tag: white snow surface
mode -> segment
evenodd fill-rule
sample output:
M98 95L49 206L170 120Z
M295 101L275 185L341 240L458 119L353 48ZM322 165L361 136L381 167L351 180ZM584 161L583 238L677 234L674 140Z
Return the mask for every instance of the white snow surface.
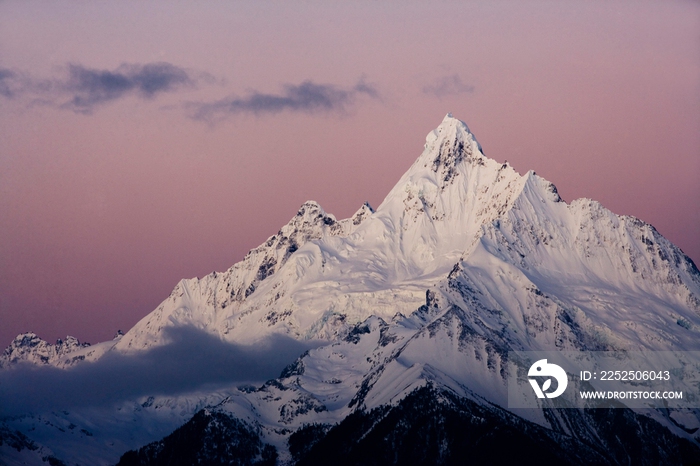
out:
M226 272L181 281L161 305L105 350L134 354L166 343L165 327L192 326L230 342L251 345L274 333L327 343L306 353L279 378L255 390L231 390L138 400L114 413L54 413L12 420L8 425L23 432L41 427L39 441L77 463L80 458L61 449L61 435L46 427L48 421L92 425L85 440L93 464L114 462L123 451L163 437L164 431L188 420L200 406L215 405L262 429L266 441L278 447L282 460L290 460L285 441L293 430L308 422L335 424L353 411L397 402L417 387L430 383L483 403L505 407L507 398L504 358L508 350L700 350L700 274L690 259L651 226L635 218L616 215L594 201L584 198L566 204L551 184L531 171L522 176L508 165L485 157L466 124L448 114L438 128L428 134L423 152L376 210L364 204L352 218L338 221L314 202L306 202L287 225ZM673 415L689 427L698 425L698 412ZM659 413L651 415L679 435L693 438ZM516 413L548 427L541 412ZM127 418L142 427L128 432L125 422ZM102 457L96 452L114 437ZM153 406L169 407L157 412Z

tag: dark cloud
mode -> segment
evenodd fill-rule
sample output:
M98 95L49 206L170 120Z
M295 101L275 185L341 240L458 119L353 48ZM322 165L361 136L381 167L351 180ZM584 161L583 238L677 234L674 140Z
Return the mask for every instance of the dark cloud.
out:
M317 84L309 80L298 85L286 85L281 94L270 94L254 91L245 97L232 96L217 101L205 103L189 103L186 107L191 118L198 120L212 121L243 113L262 114L271 114L287 111L310 113L335 111L344 112L360 93L375 99L379 98L379 93L374 87L362 81L352 88L344 89L328 84Z
M87 68L77 64L68 64L66 77L42 80L8 69L0 68L0 95L9 98L21 96L29 97L32 101L71 110L78 113L90 114L99 106L108 102L128 96L135 95L141 98L150 99L160 93L171 92L184 87L194 87L199 79L211 80L210 76L202 74L196 78L184 69L168 63L151 63L146 65L124 64L112 71Z
M466 93L472 93L474 90L474 86L463 83L459 75L455 73L454 75L441 77L431 84L423 87L423 92L439 98Z
M151 63L146 65L124 64L114 70L95 69L76 64L67 64L66 75L62 78L39 80L28 75L0 67L0 95L10 99L19 96L29 97L32 103L39 103L84 114L91 114L102 105L129 96L135 96L145 99L150 99L161 93L176 91L184 87L195 87L200 82L215 84L217 79L205 72L194 75L186 70L168 63ZM273 114L285 111L310 113L327 112L346 112L360 94L376 100L381 97L375 87L361 79L355 86L344 88L329 84L318 84L308 80L296 85L285 85L281 93L276 94L251 91L246 97L232 96L211 102L192 102L185 104L185 110L190 118L212 122L237 114Z
M0 68L0 95L9 98L15 97L17 93L21 88L20 76L15 72L9 69L4 68Z
M0 417L85 406L110 406L118 402L148 395L175 395L194 391L201 387L221 387L242 384L258 384L278 376L284 368L312 345L279 335L271 337L257 345L247 346L224 343L217 337L192 328L170 328L167 334L171 343L146 352L130 355L108 353L94 363L83 363L69 369L23 365L0 371Z
M123 65L114 71L89 69L72 63L68 68L69 76L64 88L75 95L72 99L64 105L78 112L85 113L90 113L97 105L132 94L136 94L143 98L151 98L158 93L172 91L183 86L194 86L194 81L185 70L167 63L155 63L143 65Z

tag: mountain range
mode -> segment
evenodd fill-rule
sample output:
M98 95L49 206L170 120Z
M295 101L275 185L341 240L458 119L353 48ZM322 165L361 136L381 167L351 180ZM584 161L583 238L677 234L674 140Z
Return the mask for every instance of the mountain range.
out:
M17 336L0 358L0 428L0 464L362 464L507 464L524 459L569 464L683 464L700 461L700 409L560 408L545 404L536 409L508 409L508 365L511 351L700 351L700 273L692 260L651 226L634 217L616 215L589 198L564 202L554 185L531 171L522 176L509 165L487 157L466 124L449 114L427 137L423 152L375 210L367 202L349 219L338 220L313 201L306 202L286 225L225 272L180 281L168 298L127 332L92 347L69 337L53 346L30 333ZM159 381L139 378L103 400L95 380L118 381L157 366ZM31 403L53 383L72 393L49 403ZM183 389L169 390L166 378L178 380ZM177 371L202 378L177 379ZM220 365L224 374L199 367Z

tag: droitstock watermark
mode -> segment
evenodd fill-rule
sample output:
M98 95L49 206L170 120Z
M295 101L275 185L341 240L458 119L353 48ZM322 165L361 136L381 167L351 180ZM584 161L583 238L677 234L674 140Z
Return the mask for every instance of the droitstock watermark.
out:
M508 352L508 408L536 408L540 407L559 408L700 408L700 352L674 352L668 351L646 352L600 352L542 351L518 352Z

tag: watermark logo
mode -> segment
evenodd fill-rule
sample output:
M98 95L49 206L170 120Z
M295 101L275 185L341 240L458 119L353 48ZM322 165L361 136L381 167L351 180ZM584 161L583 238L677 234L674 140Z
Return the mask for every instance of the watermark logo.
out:
M700 351L643 351L509 351L507 366L508 408L541 408L543 403L549 408L645 408L677 409L684 408L700 408Z
M547 363L547 359L542 359L535 362L530 368L528 372L529 381L538 398L555 398L561 395L566 389L568 382L566 373L559 365ZM551 388L552 382L552 378L556 379L557 383L556 390L550 393L546 392ZM539 382L531 377L548 377L540 387Z

